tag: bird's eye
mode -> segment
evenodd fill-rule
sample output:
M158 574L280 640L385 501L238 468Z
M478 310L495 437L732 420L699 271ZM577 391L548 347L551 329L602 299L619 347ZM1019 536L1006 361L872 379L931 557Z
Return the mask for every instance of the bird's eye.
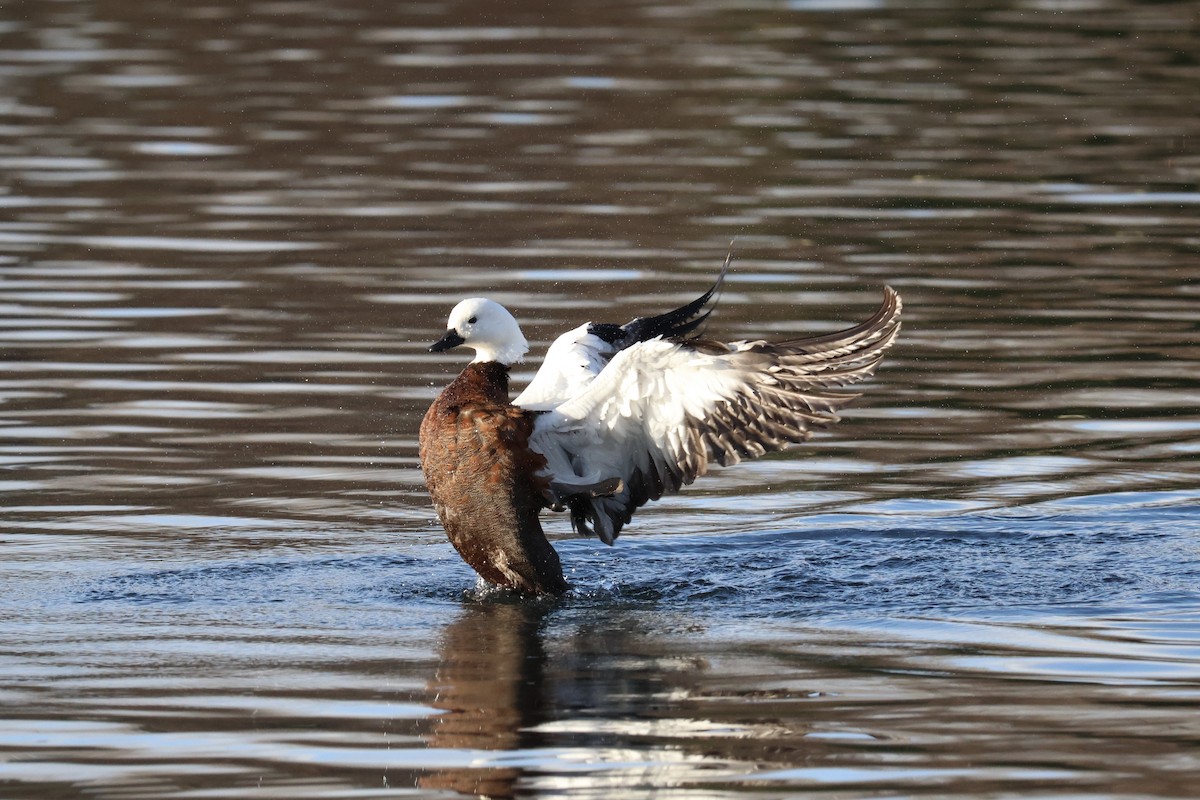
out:
M468 320L469 325L470 324L475 324L477 321L477 317L473 316Z

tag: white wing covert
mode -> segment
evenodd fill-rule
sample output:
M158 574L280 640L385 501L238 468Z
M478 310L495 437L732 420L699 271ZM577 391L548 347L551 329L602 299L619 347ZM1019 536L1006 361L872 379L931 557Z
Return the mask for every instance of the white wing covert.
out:
M612 356L617 350L616 346L590 330L593 326L585 324L558 337L551 345L541 366L528 386L513 400L513 404L531 410L548 410L583 391L608 363Z
M514 405L533 411L543 411L552 409L584 392L618 352L642 342L658 337L693 337L710 315L729 269L732 257L731 249L714 284L698 298L672 311L657 316L636 318L625 324L587 323L558 337L551 345L541 366L526 389L512 401Z
M545 395L529 444L546 458L550 480L567 490L573 525L584 533L594 532L611 545L638 506L679 490L706 472L712 462L725 466L809 439L811 428L837 422L837 411L859 395L832 390L869 378L899 331L901 300L889 286L882 305L867 322L837 333L772 343L761 341L725 343L663 335L625 345L581 390L579 380L565 383L578 391L557 402ZM622 485L613 493L597 496L586 488L619 477ZM571 486L580 487L580 494L569 494Z

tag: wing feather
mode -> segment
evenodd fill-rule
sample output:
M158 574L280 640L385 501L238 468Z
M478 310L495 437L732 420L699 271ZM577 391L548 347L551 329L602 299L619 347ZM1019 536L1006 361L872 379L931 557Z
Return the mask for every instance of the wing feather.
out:
M731 264L732 247L717 278L706 292L687 304L661 315L636 318L623 325L603 323L588 323L561 335L552 343L541 366L525 390L513 400L513 404L531 410L551 409L583 392L608 364L616 353L642 342L661 337L679 339L694 338L712 312Z
M635 343L617 352L587 386L537 418L529 445L547 458L547 471L557 484L583 486L619 476L623 486L611 496L580 496L571 501L573 522L586 533L590 527L610 545L639 506L674 492L704 474L712 463L728 466L809 439L813 428L837 422L837 411L860 395L834 390L869 378L898 334L902 305L898 294L887 286L882 306L867 321L840 332L773 343L761 341L731 343L659 337Z

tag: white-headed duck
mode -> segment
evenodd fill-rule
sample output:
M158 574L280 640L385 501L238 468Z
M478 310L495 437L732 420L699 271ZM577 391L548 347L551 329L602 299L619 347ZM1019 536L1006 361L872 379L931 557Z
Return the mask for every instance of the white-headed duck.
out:
M438 352L462 346L475 350L475 358L434 402L420 424L420 464L439 517L455 549L486 581L524 593L560 595L568 589L557 554L544 535L539 519L541 509L569 510L574 530L612 544L638 507L693 482L714 463L726 466L809 439L811 428L837 422L837 411L859 395L835 390L871 376L900 329L901 299L889 286L881 306L866 322L836 333L778 341L739 341L726 344L698 337L729 268L728 258L716 283L695 301L663 315L635 319L623 325L587 323L560 336L550 347L543 364L522 394L509 401L508 366L523 359L529 347L515 318L500 304L481 298L464 299L450 313L446 334L429 349Z

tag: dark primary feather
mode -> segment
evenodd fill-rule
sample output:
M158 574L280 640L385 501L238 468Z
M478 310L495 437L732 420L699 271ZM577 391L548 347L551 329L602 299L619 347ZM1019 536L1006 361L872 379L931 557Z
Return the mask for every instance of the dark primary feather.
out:
M722 269L712 287L693 301L669 312L651 317L638 317L623 325L604 323L594 323L589 326L588 332L615 346L617 352L638 343L662 336L675 339L685 339L699 334L699 329L715 308L716 301L731 264L732 249L724 262Z

